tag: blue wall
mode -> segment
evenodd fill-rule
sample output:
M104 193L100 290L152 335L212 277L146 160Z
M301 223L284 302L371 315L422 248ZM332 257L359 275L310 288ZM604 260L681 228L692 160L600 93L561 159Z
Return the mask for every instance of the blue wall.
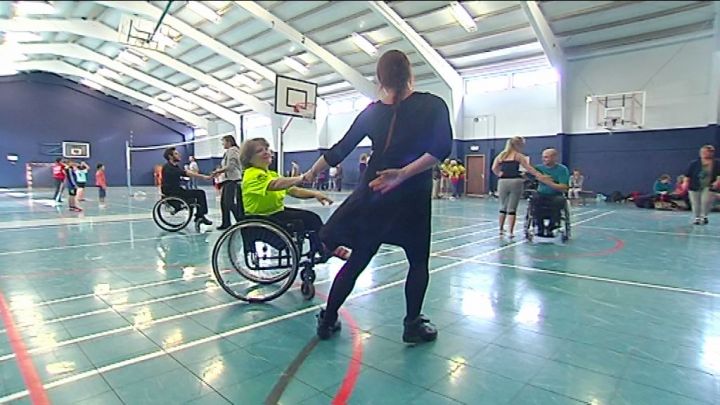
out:
M125 185L125 143L133 132L133 144L137 146L153 145L183 141L194 132L190 127L52 74L42 73L30 73L0 78L0 187L25 187L25 162L53 162L57 156L49 156L43 144L53 143L58 144L64 141L90 142L91 146L91 158L87 160L94 172L95 163L101 162L106 165L109 186ZM149 185L153 183L153 165L163 162L162 151L133 153L133 185ZM19 161L13 165L5 159L8 153L19 154ZM180 148L182 155L187 155L185 148ZM89 181L94 182L92 176Z
M691 160L696 159L701 145L708 144L720 145L720 129L714 125L708 127L624 132L617 132L613 134L563 134L526 138L526 153L530 156L533 163L541 163L541 151L547 147L557 148L563 157L563 163L572 169L579 168L585 176L585 188L597 192L610 193L616 190L626 193L634 191L650 192L654 181L662 174L670 174L673 178L683 173ZM506 139L455 141L459 157L464 160L465 155L471 153L484 154L487 158L486 173L490 173L490 166L494 157L503 149ZM496 190L496 177L490 174L490 190ZM475 152L470 151L470 146L479 146L479 150Z

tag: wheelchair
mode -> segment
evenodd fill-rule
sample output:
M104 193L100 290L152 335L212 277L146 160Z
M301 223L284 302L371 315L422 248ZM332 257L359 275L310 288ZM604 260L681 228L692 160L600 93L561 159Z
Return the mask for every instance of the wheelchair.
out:
M193 215L196 208L196 204L190 204L182 198L173 196L164 196L154 205L152 213L153 219L156 225L165 231L170 232L177 232L186 228L189 223L193 220ZM196 231L199 231L199 226L196 224Z
M535 217L535 210L538 203L538 191L530 189L525 192L528 203L524 224L524 231L526 240L532 242L537 235L539 226L539 219ZM563 243L570 239L571 235L570 207L569 200L563 195L565 203L560 212L559 222L555 224L549 224L549 233L554 237L560 236Z
M264 216L246 215L237 223L225 231L216 241L212 254L212 270L218 285L234 298L253 303L271 301L286 292L294 283L300 268L301 290L304 300L311 300L315 295L314 281L316 277L314 266L324 261L319 252L319 240L314 232L304 230L301 220L282 225Z

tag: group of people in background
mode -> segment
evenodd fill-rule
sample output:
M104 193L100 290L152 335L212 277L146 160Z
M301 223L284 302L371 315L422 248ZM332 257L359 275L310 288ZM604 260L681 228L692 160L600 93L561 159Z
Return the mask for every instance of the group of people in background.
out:
M329 168L319 174L317 178L313 182L313 184L306 185L317 190L341 192L343 187L344 170L341 164L336 164L338 165ZM301 176L302 172L300 165L295 161L291 161L291 168L287 175L290 177ZM362 172L359 176L362 177Z
M85 161L76 162L70 159L57 158L52 167L52 173L55 184L55 190L53 198L57 205L62 203L62 194L67 187L68 195L68 203L70 211L79 212L83 210L78 203L85 201L85 190L88 180L88 172L90 167ZM107 183L105 175L105 169L103 163L98 163L96 167L95 178L95 184L99 191L99 202L101 207L104 207L107 188Z
M455 159L446 159L441 163L433 166L433 187L432 198L437 199L448 198L453 200L461 197L461 185L465 178L466 170L464 166Z

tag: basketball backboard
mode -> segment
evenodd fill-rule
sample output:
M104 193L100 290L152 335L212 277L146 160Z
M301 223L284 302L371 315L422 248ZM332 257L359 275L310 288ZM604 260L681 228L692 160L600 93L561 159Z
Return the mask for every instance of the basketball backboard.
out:
M318 84L281 75L277 75L276 83L275 102L275 113L282 115L311 119L315 119L316 110L317 86Z
M62 142L63 157L67 158L71 158L86 159L90 158L90 143L72 142Z
M645 111L646 93L642 91L586 96L586 119L587 129L603 129L611 131L618 129L637 129L642 128L645 124Z
M167 26L161 25L155 33L156 22L144 19L137 16L124 14L121 19L118 29L119 42L141 48L156 50L162 52L168 47L173 47L176 43L176 38L180 36L178 32Z

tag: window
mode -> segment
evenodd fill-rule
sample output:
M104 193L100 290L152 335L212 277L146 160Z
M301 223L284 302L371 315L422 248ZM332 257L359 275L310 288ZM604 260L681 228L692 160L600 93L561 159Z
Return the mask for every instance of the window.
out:
M349 99L338 100L330 103L328 109L330 114L341 114L353 112L355 111L355 98L347 98Z
M538 85L556 83L559 79L559 75L555 69L551 68L547 69L516 73L512 75L512 87L517 88L524 88Z
M480 77L467 80L466 85L466 94L473 94L507 90L510 86L510 76L506 75L500 75L502 76Z

